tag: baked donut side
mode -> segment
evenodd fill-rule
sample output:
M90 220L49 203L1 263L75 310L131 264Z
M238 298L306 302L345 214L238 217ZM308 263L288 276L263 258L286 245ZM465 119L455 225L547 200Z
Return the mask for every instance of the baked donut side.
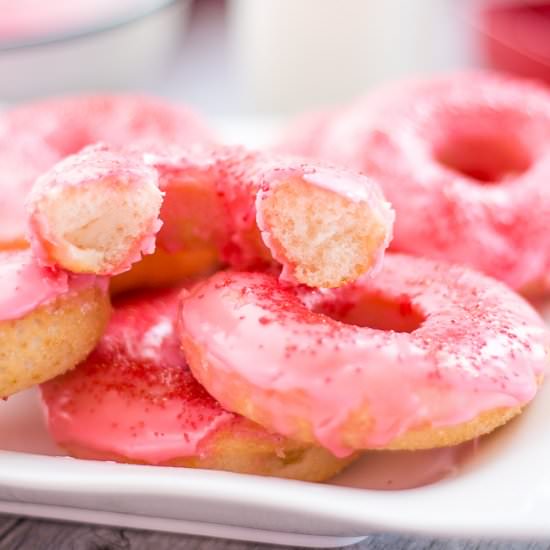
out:
M89 276L77 276L63 272L53 272L38 265L32 257L29 250L0 253L0 381L0 398L5 398L15 393L61 374L72 368L86 357L93 349L103 333L110 314L110 302L107 290L107 281Z

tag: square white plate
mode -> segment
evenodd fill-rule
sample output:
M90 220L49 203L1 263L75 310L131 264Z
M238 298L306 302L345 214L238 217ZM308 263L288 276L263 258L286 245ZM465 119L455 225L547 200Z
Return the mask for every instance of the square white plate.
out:
M425 534L500 537L550 537L550 429L550 387L547 383L533 404L520 418L467 452L467 460L452 471L448 451L416 453L372 453L365 456L329 484L317 484L211 471L129 465L65 458L51 441L44 427L36 390L24 392L0 404L0 462L0 512L173 531L275 543L319 547L349 544L372 532L402 531ZM441 480L414 489L387 491L362 488L428 482L442 476Z
M474 447L470 445L457 450L413 453L369 453L329 484L316 484L201 470L153 467L78 460L64 457L51 441L44 426L36 391L30 390L0 403L0 512L188 533L274 543L318 547L350 544L373 532L403 531L422 534L500 537L550 537L550 385L546 384L535 401L521 417ZM266 137L265 125L240 132L245 141L253 142ZM371 488L391 488L420 484L416 489L385 491ZM460 458L457 467L452 458Z

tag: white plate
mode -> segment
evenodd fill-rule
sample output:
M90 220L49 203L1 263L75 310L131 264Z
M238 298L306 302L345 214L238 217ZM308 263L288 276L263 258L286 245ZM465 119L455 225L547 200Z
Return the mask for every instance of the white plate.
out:
M274 543L318 547L350 544L373 532L408 532L421 534L496 537L550 537L550 385L546 384L535 401L521 417L474 447L423 453L370 453L329 484L314 484L211 471L141 466L79 460L63 457L46 432L35 390L27 391L0 404L0 512L188 533ZM238 133L248 141L256 141L265 130L249 130ZM396 488L417 485L416 489L383 491L372 487Z
M349 544L372 532L404 531L422 534L500 537L550 537L550 432L547 427L550 416L550 385L546 385L534 403L519 419L482 442L458 469L449 472L446 453L374 453L366 456L329 484L314 484L211 471L152 467L79 460L63 457L45 432L35 390L28 391L0 404L0 467L0 512L173 531L275 543L319 547ZM409 476L406 482L421 482L449 474L441 480L415 489L386 491L361 488L403 483L403 472Z

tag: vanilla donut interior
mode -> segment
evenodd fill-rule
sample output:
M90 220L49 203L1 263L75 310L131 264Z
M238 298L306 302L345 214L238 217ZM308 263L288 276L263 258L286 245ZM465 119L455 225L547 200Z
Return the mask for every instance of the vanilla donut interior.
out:
M270 234L271 247L289 262L295 265L295 279L312 287L335 287L356 279L375 265L387 238L387 229L382 219L363 202L356 202L344 196L312 184L300 178L292 178L277 184L261 203L262 214Z
M59 264L76 272L88 272L107 271L123 263L134 243L150 230L151 221L158 215L160 204L160 194L155 193L156 189L147 186L125 185L110 178L104 178L89 186L65 189L50 199L46 197L41 205L42 213L48 220L51 241L56 243L55 249L50 250Z

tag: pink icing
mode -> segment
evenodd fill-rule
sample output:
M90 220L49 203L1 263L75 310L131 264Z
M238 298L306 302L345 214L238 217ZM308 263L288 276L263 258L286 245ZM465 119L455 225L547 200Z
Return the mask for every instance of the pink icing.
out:
M22 317L42 305L52 302L68 293L81 290L88 287L97 286L106 292L108 283L106 279L88 275L76 275L60 270L55 271L38 264L28 249L20 251L8 251L0 252L0 321L14 320Z
M0 193L2 197L0 204L0 249L13 241L24 240L26 235L25 200L36 178L64 157L77 152L85 146L98 142L104 142L115 147L155 147L173 143L186 147L196 143L213 143L215 139L212 133L198 116L186 107L150 97L137 95L114 95L83 95L49 99L23 105L7 111L0 116Z
M550 236L546 221L550 213L550 193L546 184L550 173L550 95L546 89L528 81L487 73L472 73L447 76L385 89L344 108L322 127L323 136L310 143L302 139L304 153L365 172L377 180L397 212L392 249L399 251L468 265L504 281L517 290L545 280L550 267ZM289 142L289 147L295 152L301 146Z
M161 193L158 189L158 173L143 162L141 156L126 152L116 151L103 144L96 144L85 148L76 155L72 155L59 162L37 180L28 198L30 241L34 252L39 261L45 265L56 267L58 262L50 255L50 249L68 246L58 238L59 230L51 225L55 223L47 217L43 207L44 202L52 203L60 199L65 201L70 191L94 186L99 194L107 187L127 191L128 187L148 190L150 201L157 201L160 209ZM142 255L155 252L155 237L163 223L156 217L142 220L143 230L133 241L128 243L125 256L121 258L120 263L101 275L115 275L130 269L131 265L141 259Z
M201 456L208 452L207 440L220 429L231 425L233 430L239 430L239 417L224 410L194 379L186 364L175 328L178 297L178 290L164 290L153 293L144 293L124 298L117 303L108 329L96 349L87 360L73 371L41 386L50 431L54 439L62 445L77 445L92 451L116 454L131 460L139 460L155 464L181 457Z
M500 283L467 269L401 255L388 255L378 276L344 288L323 292L297 292L281 286L274 277L260 273L220 273L197 285L181 304L181 334L201 348L210 370L219 375L203 380L198 365L190 365L199 379L225 407L235 406L224 382L226 376L236 375L250 387L250 401L269 418L269 428L292 438L296 418L309 422L318 441L340 457L352 451L340 438L349 413L367 408L374 423L361 435L361 448L382 447L408 430L428 422L435 427L453 426L472 419L484 411L527 404L537 392L537 381L547 365L548 332L541 318L525 301ZM354 308L367 296L395 304L393 318L368 303L362 310ZM369 328L369 323L387 330L396 324L402 332ZM329 318L324 313L354 324L348 324ZM287 397L299 391L300 399Z

